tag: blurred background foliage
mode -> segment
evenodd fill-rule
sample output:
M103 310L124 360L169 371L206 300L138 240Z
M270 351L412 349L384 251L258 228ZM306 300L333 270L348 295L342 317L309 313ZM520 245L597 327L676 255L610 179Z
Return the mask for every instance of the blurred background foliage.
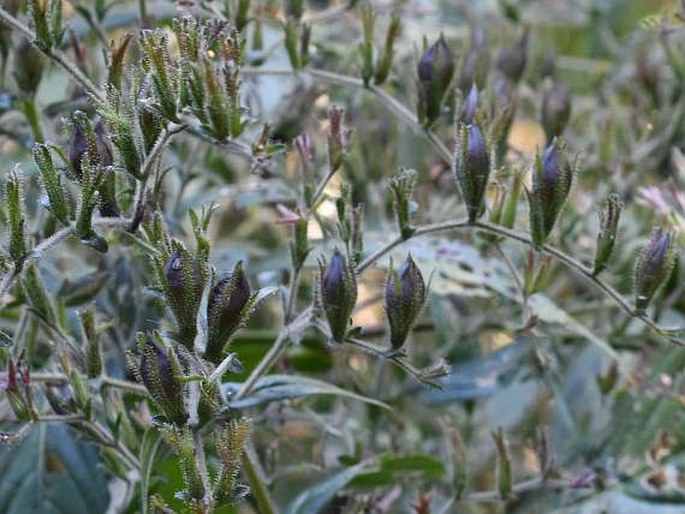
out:
M620 310L589 283L560 264L537 256L516 242L504 241L498 247L473 231L413 239L391 253L397 263L410 251L432 283L427 306L406 347L418 369L443 357L453 368L438 389L427 388L387 363L353 349L328 347L319 337L308 336L280 362L278 373L310 376L387 403L393 411L339 396L295 398L286 391L281 401L244 408L254 419L253 437L277 502L289 513L430 513L685 514L685 350L663 339ZM528 62L516 90L516 112L508 138L507 169L529 170L536 150L546 144L541 118L542 98L554 80L569 86L573 111L564 136L579 165L577 180L552 242L584 263L591 261L598 226L597 211L607 192L617 192L626 205L616 255L604 277L628 298L632 292L635 257L655 224L673 229L682 247L685 228L685 35L680 2L651 0L545 0L457 1L372 1L377 13L376 43L380 45L392 12L400 12L402 21L393 67L384 90L413 111L417 95L416 66L424 46L443 34L461 66L476 27L483 28L490 72L479 87L495 96L496 56L529 29ZM360 78L361 6L317 0L305 2L305 16L313 24L308 64L302 73L293 73L283 41L283 5L276 1L252 0L243 34L248 46L242 98L250 120L244 140L255 143L265 121L273 127L266 157L257 167L253 160L189 134L174 139L166 152L161 204L168 224L177 237L193 239L186 211L214 202L217 207L210 226L211 263L222 270L244 259L252 283L263 287L287 285L290 268L285 208L292 205L300 179L294 136L310 135L316 168L325 166L327 113L332 104L343 106L354 133L349 159L331 182L308 232L314 245L299 290L302 301L311 297L318 257L332 254L335 201L342 180L351 182L354 199L365 204L364 245L368 252L391 240L396 231L386 182L401 166L418 171L414 224L453 219L464 212L451 171L421 130L394 115L376 96L358 85L306 73L313 68ZM127 378L126 355L137 331L157 328L164 313L150 283L146 257L126 235L112 231L105 255L70 240L39 260L41 273L51 293L65 301L64 314L74 325L79 307L90 301L107 325L104 347L109 375ZM97 453L60 424L35 428L22 442L0 451L0 512L115 512L118 506L133 513L141 504L138 490L122 495L121 482L104 472ZM30 238L38 240L50 233L29 148L38 136L30 121L35 107L44 139L65 146L69 137L64 122L75 108L89 110L89 103L61 69L23 50L19 38L3 27L0 51L3 66L0 87L0 175L19 163L27 178L26 198L31 214ZM179 12L208 17L229 7L231 20L238 3L141 1L63 3L70 28L64 50L94 81L103 78L102 44L138 29L144 5L144 26L167 26ZM246 371L227 378L240 383L273 343L282 321L280 301L274 297L233 343ZM387 338L381 297L388 258L363 274L354 320L367 339L384 345ZM0 329L32 347L30 367L38 373L50 363L50 347L38 325L10 303L0 314ZM496 448L491 434L501 427L506 434L515 484L525 484L548 472L549 486L524 487L506 501L476 492L496 490ZM685 326L682 271L679 264L650 313L663 326ZM175 508L174 493L183 486L171 452L161 445L149 485ZM454 147L453 108L464 96L457 91L433 129L450 150ZM542 269L541 285L532 295L521 295L521 275ZM224 512L258 512L250 499ZM527 227L527 207L521 201L515 227ZM83 299L69 292L99 279ZM11 430L9 409L0 403L0 417ZM459 486L474 494L451 502ZM504 169L494 180L508 185L510 173Z

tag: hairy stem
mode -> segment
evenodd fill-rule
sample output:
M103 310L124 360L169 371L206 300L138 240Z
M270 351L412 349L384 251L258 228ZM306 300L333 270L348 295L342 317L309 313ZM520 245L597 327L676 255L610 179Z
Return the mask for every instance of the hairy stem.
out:
M251 492L255 498L259 507L259 512L263 514L278 514L278 510L272 499L266 483L266 478L252 441L247 441L243 455L243 465L245 473L251 488Z
M683 342L670 336L668 332L676 332L678 329L669 329L661 327L645 315L637 313L634 308L619 292L606 282L594 274L592 269L586 266L573 257L545 243L539 250L547 254L576 272L605 293L623 310L630 316L638 320L659 335L678 345L682 346ZM412 238L423 235L462 229L475 229L499 235L511 240L517 241L534 249L538 249L529 235L484 221L476 221L472 223L465 220L436 223L418 227L411 237ZM370 266L380 258L408 240L398 235L396 238L376 250L359 264L355 270L358 274Z

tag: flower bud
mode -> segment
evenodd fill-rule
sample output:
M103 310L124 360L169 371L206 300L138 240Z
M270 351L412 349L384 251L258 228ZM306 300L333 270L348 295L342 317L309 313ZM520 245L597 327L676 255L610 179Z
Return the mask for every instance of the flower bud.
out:
M344 256L336 249L334 254L325 270L322 265L322 277L320 283L320 292L323 309L330 327L332 339L341 344L345 338L350 318L357 299L357 286L355 274Z
M251 289L243 269L242 262L238 262L231 273L218 281L211 290L208 301L208 321L209 325L207 347L205 353L205 358L215 363L221 360L224 347L227 341L240 327L245 317L245 309L251 298Z
M170 348L166 348L151 336L147 335L142 343L141 356L139 371L141 380L152 397L170 421L176 424L183 424L188 417L184 406L182 385L179 379L181 373L180 368Z
M17 83L18 89L23 93L29 96L34 96L40 84L45 64L44 55L27 40L23 40L17 48L15 59L14 77Z
M164 267L164 290L166 298L179 326L179 341L188 348L192 348L196 332L196 317L202 294L203 286L203 278L200 264L183 248L179 248L171 256Z
M390 328L390 341L394 350L399 350L404 343L415 321L423 308L426 296L426 286L420 270L409 254L405 261L397 271L390 269L386 285L385 308Z
M565 145L555 138L544 152L542 159L537 154L533 175L533 182L532 191L528 191L528 197L530 209L530 222L533 241L536 246L541 246L550 234L563 207L572 185L574 169L568 158Z
M474 82L467 97L466 98L462 106L460 115L459 122L465 124L469 124L474 123L479 105L479 92L476 83Z
M487 78L488 70L490 66L490 56L487 49L485 34L484 30L480 27L475 27L471 34L471 40L470 47L464 55L459 68L457 80L457 85L463 94L467 94L474 84L483 88Z
M567 87L561 83L555 83L550 90L546 91L543 100L541 118L542 124L549 142L555 137L560 136L568 123L571 111L571 104L570 95Z
M102 123L98 123L94 126L84 113L78 111L72 116L73 125L72 132L68 144L68 158L72 169L76 179L80 181L83 179L83 160L84 156L88 155L90 164L100 168L104 168L112 165L113 160L111 150L108 143L105 128ZM106 195L101 195L101 200L113 200ZM118 209L117 213L112 215L118 215Z
M329 163L332 170L337 170L343 163L345 157L349 149L352 133L350 129L344 124L344 109L334 105L329 111L330 129L328 136Z
M11 408L18 419L22 421L37 421L37 414L34 407L32 392L30 386L31 382L29 369L23 366L21 360L16 365L11 357L9 360L6 378L0 386L0 389L4 391Z
M597 243L595 255L594 269L593 273L596 275L606 268L606 265L612 255L615 243L617 237L618 225L623 205L617 194L611 194L607 197L605 205L599 213L600 223L600 231L597 237Z
M496 61L497 68L510 80L515 83L519 81L525 69L527 63L528 45L528 30L526 30L517 43L513 47L502 48L499 52Z
M657 227L652 233L649 241L643 250L637 262L635 274L636 311L643 313L650 301L658 290L666 281L669 277L675 264L676 258L676 253L673 247L673 233Z
M433 124L440 114L441 105L452 79L455 69L454 57L446 43L443 34L422 56L417 69L419 81L418 117L420 122L427 127Z
M490 158L488 148L482 133L478 125L476 123L469 125L461 125L459 129L458 145L455 162L455 174L465 202L467 206L469 221L473 222L483 214L485 208L484 199L490 171Z

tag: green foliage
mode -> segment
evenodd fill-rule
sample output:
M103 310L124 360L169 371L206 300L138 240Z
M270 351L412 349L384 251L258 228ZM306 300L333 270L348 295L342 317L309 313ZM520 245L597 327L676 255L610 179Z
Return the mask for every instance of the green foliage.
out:
M291 514L383 512L403 514L647 512L661 514L683 510L685 308L679 254L685 230L685 60L685 12L678 2L548 3L506 1L408 5L246 0L172 4L141 1L67 3L60 0L8 1L0 9L0 147L2 151L0 226L0 443L0 512L286 513Z

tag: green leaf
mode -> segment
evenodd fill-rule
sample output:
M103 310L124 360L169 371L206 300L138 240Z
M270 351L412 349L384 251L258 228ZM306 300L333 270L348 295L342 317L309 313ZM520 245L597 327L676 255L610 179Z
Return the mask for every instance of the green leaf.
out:
M98 464L97 452L93 446L75 438L70 430L64 425L51 424L38 426L17 446L0 454L0 510L5 514L26 514L30 513L53 514L96 514L106 512L110 500L106 478Z
M366 469L366 464L361 463L355 466L343 469L315 485L308 488L294 499L286 509L285 514L317 514L332 500L337 492L344 487L360 473Z
M445 466L441 459L425 454L419 454L403 456L398 456L387 454L380 457L380 469L373 471L359 474L349 484L356 487L374 487L390 485L396 483L402 474L420 475L422 480L431 481L440 479L445 473Z
M381 407L390 410L388 405L379 401L338 387L326 382L302 376L274 375L267 375L258 381L250 394L239 400L231 403L231 407L236 409L245 408L267 403L316 395L334 395L353 399ZM241 387L242 383L223 383L224 391L229 397Z

